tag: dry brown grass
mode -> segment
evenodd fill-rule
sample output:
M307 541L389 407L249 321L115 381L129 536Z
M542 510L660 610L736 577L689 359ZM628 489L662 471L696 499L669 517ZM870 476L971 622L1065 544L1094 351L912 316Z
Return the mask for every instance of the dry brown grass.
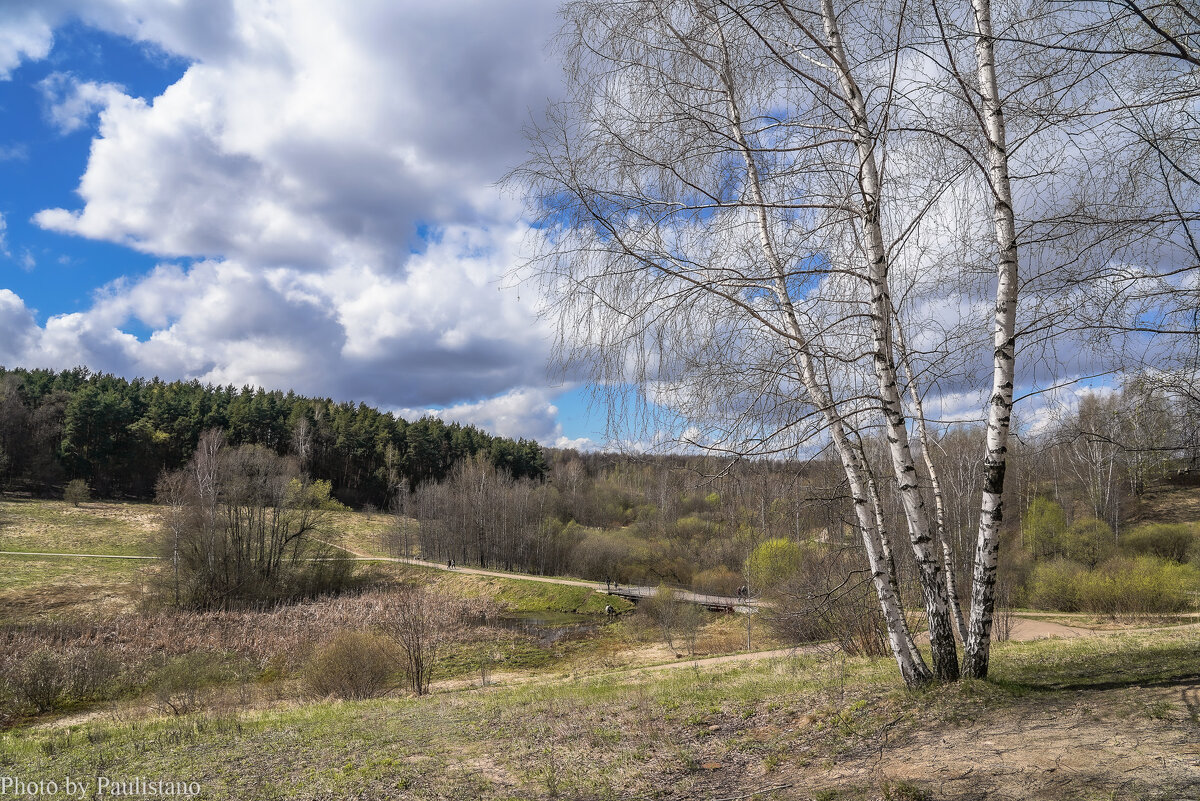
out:
M155 555L160 526L159 507L148 503L126 503L107 501L88 501L77 507L65 502L24 499L5 497L0 499L0 550L63 553L78 553Z
M1152 522L1157 523L1177 523L1200 522L1200 487L1173 486L1164 484L1152 488L1139 498L1133 500L1129 524Z
M173 656L197 652L238 654L265 668L275 661L292 668L301 663L313 646L325 644L344 631L366 631L377 627L385 620L394 601L395 589L378 589L303 603L230 611L195 612L179 610L165 610L62 621L51 621L10 626L0 631L0 652L7 658L19 658L43 648L80 648L103 647L120 655L123 660L133 661L157 654Z

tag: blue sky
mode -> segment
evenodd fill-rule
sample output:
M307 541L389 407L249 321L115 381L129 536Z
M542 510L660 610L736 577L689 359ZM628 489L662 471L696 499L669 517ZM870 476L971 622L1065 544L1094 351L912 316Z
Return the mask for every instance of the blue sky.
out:
M371 403L412 417L431 411L507 434L563 445L602 442L602 415L589 413L582 390L546 373L550 329L536 318L536 292L510 286L528 234L517 199L501 195L495 182L525 155L521 127L559 93L559 71L544 47L556 24L554 3L503 4L459 2L415 6L371 0L347 4L203 0L166 5L152 0L51 0L36 4L0 0L0 211L4 221L0 292L0 364L62 368L83 364L95 370L280 388Z
M22 297L43 325L49 315L80 311L89 307L92 289L121 277L144 273L153 267L156 259L110 243L46 232L31 219L41 209L77 205L76 187L87 163L91 142L96 133L95 118L71 133L62 133L47 116L47 98L40 86L53 74L87 75L90 80L123 85L133 96L154 97L179 78L188 65L123 38L72 22L57 31L55 46L47 58L22 64L7 81L0 82L0 112L3 116L5 134L0 147L0 186L4 186L1 209L7 224L7 249L4 286Z

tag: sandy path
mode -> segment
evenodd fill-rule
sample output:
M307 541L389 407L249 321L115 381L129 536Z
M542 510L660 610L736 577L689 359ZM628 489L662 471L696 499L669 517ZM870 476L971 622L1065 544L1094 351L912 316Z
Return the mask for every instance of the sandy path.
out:
M411 558L385 557L368 554L340 545L321 540L323 543L351 554L357 559L364 561L379 561L406 564L465 574L508 579L514 579L588 588L600 593L609 593L609 586L603 583L577 579L540 576L516 572L509 572L459 566L454 566ZM732 605L745 606L747 602L734 598L712 595L699 594L686 590L676 589L677 596L685 600L708 605L728 606ZM656 592L658 588L630 585L613 585L613 594L621 595L622 589L640 597L648 597ZM758 601L749 601L750 606L758 606Z
M609 676L659 672L678 669L704 669L737 663L764 661L787 658L799 655L827 652L834 646L828 642L789 648L731 654L711 657L703 657L577 674L491 673L488 686L504 686L555 683L576 679L589 679ZM1050 622L1018 618L1014 620L1011 641L1026 641L1053 638L1099 637L1127 633L1160 631L1166 629L1175 630L1200 627L1200 623L1171 627L1155 627L1109 631L1067 626ZM433 684L435 691L451 692L478 688L477 679L457 678Z

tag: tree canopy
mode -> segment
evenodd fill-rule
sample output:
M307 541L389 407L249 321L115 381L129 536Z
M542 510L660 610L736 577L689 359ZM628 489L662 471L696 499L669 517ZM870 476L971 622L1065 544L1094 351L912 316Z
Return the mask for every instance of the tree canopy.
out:
M48 493L74 479L83 479L99 497L152 498L159 473L186 465L204 430L222 429L230 446L260 445L280 455L295 455L302 470L315 479L329 481L338 500L353 505L372 503L384 507L401 483L412 487L447 476L457 462L479 453L515 478L542 478L547 470L544 456L537 442L497 437L476 428L429 417L412 422L371 407L255 387L214 386L194 381L130 380L80 367L63 371L0 368L0 486Z

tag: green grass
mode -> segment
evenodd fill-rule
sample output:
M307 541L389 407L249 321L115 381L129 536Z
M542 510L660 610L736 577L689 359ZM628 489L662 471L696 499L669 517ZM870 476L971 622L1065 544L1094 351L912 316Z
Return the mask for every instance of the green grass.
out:
M137 601L142 591L142 580L153 563L148 560L92 559L68 557L37 557L0 555L0 622L14 622L87 612L124 610Z
M991 680L1016 689L1049 689L1092 688L1155 684L1200 676L1200 631L1186 630L1143 633L1134 632L1096 637L1007 643L992 672Z
M708 764L786 769L789 764L828 765L866 748L886 731L920 730L984 719L1034 693L1048 697L1095 687L1097 682L1178 676L1187 660L1200 665L1200 637L1192 631L1149 636L1119 635L1092 640L996 645L994 661L998 682L964 682L913 693L900 687L891 659L846 659L844 682L834 684L828 658L809 656L700 671L685 669L653 674L627 674L355 703L325 702L258 712L202 714L170 719L89 722L55 729L21 729L0 736L0 772L18 771L27 780L103 775L149 776L200 782L209 799L356 797L455 798L627 797L653 794L669 782L673 798L702 793ZM920 787L892 782L892 798L917 797ZM1151 705L1144 716L1157 720L1168 713Z
M201 782L213 798L266 798L268 784L289 784L288 797L344 797L402 789L439 797L463 797L504 789L506 782L536 790L557 774L564 793L618 789L612 782L638 762L636 757L609 774L601 762L580 760L590 751L620 750L632 738L657 751L671 738L667 731L681 723L694 729L765 696L786 694L792 684L787 675L765 671L730 670L706 676L670 675L629 683L611 678L558 686L518 687L417 699L399 699L357 703L317 703L300 708L232 717L206 716L117 725L84 724L55 734L27 730L0 737L0 764L20 767L23 776L48 779L53 775L95 775L96 771L177 777ZM694 748L678 742L669 758L687 765ZM633 712L646 721L646 729L629 731L618 724Z
M76 508L65 502L0 498L0 550L11 551L129 555L155 555L159 526L159 514L155 505L109 502L87 502Z
M17 556L0 554L0 591L29 589L48 584L63 583L101 583L128 582L134 579L140 570L154 563L147 560L105 559L88 559L73 557L63 557Z

